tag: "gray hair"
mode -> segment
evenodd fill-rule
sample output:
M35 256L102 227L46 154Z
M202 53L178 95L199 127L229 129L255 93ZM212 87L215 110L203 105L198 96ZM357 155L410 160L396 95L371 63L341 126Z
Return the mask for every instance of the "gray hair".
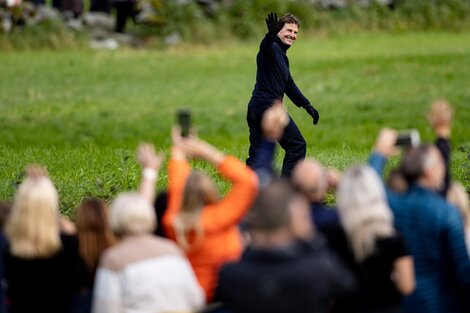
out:
M433 165L435 161L438 162L434 156L431 152L434 146L427 144L423 144L417 147L413 147L406 150L401 161L400 167L400 171L408 183L414 183L418 181L423 175L426 169Z
M119 237L149 233L154 232L156 225L156 216L155 211L150 202L141 195L137 193L122 193L113 202L111 206L110 219L110 225L113 232Z

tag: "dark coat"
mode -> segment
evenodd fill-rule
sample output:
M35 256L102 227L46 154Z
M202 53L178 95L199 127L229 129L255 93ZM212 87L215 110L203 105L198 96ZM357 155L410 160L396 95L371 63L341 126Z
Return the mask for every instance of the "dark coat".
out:
M355 280L351 273L344 268L333 254L328 250L322 236L309 243L296 243L283 249L267 250L252 248L247 249L239 262L224 265L220 271L218 287L216 293L216 300L224 302L233 312L268 312L272 313L281 312L299 313L316 312L327 312L330 302L334 297L355 287Z

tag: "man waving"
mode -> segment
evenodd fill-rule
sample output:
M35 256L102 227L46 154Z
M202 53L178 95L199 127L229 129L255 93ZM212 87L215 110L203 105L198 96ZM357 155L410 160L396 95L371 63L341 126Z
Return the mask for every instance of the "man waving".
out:
M247 118L250 134L250 141L249 156L246 162L248 166L252 167L256 164L257 153L262 142L262 134L260 124L263 112L272 105L275 100L282 100L285 93L296 106L304 108L313 119L313 124L317 125L319 118L319 113L302 93L295 83L290 73L289 62L286 52L297 38L300 22L293 14L287 14L278 21L276 13L270 13L266 19L268 32L260 44L260 49L257 55L257 66L256 83L248 107ZM283 176L290 176L293 169L297 162L305 157L306 151L306 142L294 121L290 117L290 121L279 142L285 153L282 171Z

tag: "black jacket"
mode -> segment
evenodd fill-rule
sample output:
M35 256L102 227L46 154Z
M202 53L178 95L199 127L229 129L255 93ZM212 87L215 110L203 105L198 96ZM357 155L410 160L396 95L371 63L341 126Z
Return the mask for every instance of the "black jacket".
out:
M219 275L219 281L216 293L216 301L224 302L230 310L236 313L266 312L275 313L287 312L292 313L327 312L329 306L334 297L355 288L355 280L350 272L345 269L327 248L324 240L319 237L309 244L299 242L283 249L267 250L248 248L239 262L223 265Z
M289 66L289 61L286 52L289 47L282 42L277 35L272 35L268 33L261 42L259 51L257 55L257 67L256 82L250 102L250 106L263 106L270 105L276 99L282 100L285 94L291 99L293 103L299 107L303 107L310 104L309 100L305 97L296 85L290 73Z

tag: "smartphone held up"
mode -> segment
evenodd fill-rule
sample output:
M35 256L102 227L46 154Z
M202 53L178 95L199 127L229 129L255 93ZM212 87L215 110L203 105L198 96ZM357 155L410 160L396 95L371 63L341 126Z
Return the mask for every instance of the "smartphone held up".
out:
M395 146L408 148L409 147L417 147L420 143L420 137L419 132L415 129L411 129L411 130L399 132L395 143Z
M179 109L177 113L177 122L180 127L181 131L181 136L184 137L188 137L190 132L191 124L191 112L187 109Z

